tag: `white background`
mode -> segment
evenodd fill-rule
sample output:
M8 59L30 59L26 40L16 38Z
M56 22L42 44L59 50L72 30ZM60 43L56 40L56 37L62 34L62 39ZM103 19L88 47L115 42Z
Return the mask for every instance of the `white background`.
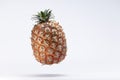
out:
M120 0L0 0L0 80L17 80L21 79L36 80L34 79L41 80L71 80L86 80L115 79L120 79ZM32 52L30 39L31 35L31 31L35 23L33 20L31 20L32 15L36 14L39 10L49 9L53 10L53 12L55 16L56 21L59 21L63 28L65 33L66 33L67 43L68 49L66 58L59 64L48 66L45 65L43 66L35 60L35 59Z

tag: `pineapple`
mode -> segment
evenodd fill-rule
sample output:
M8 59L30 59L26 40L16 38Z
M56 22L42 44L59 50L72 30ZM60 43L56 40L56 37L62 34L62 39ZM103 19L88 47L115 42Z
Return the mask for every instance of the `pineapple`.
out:
M65 33L64 33L62 28L60 24L59 26L59 23L51 19L53 19L53 14L51 13L52 11L48 9L49 10L46 10L38 12L38 14L33 17L33 18L37 20L37 24L35 24L31 32L31 43L33 51L34 57L35 55L36 60L42 64L50 65L52 64L56 64L60 62L65 58L66 54L67 46L66 47L66 42Z

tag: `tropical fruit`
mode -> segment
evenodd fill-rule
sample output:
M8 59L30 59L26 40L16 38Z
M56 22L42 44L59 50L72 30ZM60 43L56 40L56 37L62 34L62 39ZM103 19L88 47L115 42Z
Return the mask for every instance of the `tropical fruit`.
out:
M59 23L53 20L52 21L53 16L51 12L52 12L52 11L48 9L49 10L46 10L38 12L38 14L33 17L33 18L37 20L37 24L35 24L31 32L31 42L33 53L37 61L43 64L49 65L52 64L61 62L65 57L66 55L67 47L66 42L65 33L64 33L61 25L59 25Z

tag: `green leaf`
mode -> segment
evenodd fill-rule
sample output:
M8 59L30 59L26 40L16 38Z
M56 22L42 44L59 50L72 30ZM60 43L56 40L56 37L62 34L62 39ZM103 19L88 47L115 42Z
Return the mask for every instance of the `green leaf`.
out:
M52 11L53 10L47 9L46 10L38 12L38 14L34 16L34 19L38 21L36 22L43 23L41 22L46 22L53 18Z

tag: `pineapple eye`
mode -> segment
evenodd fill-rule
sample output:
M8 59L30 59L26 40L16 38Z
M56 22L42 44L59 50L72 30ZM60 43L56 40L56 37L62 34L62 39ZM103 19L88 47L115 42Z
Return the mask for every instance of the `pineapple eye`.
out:
M44 28L44 26L45 25L41 24L41 28Z
M52 56L47 56L47 62L50 63L53 61L53 60Z
M65 56L63 55L61 55L59 59L59 61L62 61L63 60Z
M55 63L58 63L58 60L56 59L55 58L53 62Z
M45 40L44 41L45 46L49 46L49 41Z
M50 25L53 27L55 27L55 24L53 23Z
M48 54L53 54L54 51L52 51L54 50L50 48L47 50Z
M56 47L56 43L52 43L51 46L51 48L55 49Z
M55 52L54 56L55 55L54 57L56 58L59 58L60 54L59 52Z
M58 45L57 48L58 51L62 51L62 46L60 45Z
M37 39L37 36L36 35L32 35L32 39L35 40Z
M63 46L66 47L66 41L64 41Z
M59 32L59 37L62 37L63 33L62 35L62 32Z
M37 49L38 49L39 45L35 43L34 48Z
M39 50L40 52L44 52L45 51L45 47L41 46L40 46Z
M52 23L49 22L48 25L52 26Z
M37 29L33 32L36 34L38 34L38 30Z
M40 53L40 58L45 58L45 54L44 53Z
M62 42L62 38L59 38L59 43L62 44L63 40Z
M37 42L40 44L42 41L43 40L39 37L38 36Z
M40 37L43 37L44 33L43 31L40 31L39 34Z
M50 38L50 34L46 34L45 36L45 40L46 39L50 40L51 36Z
M53 36L55 37L52 37L52 41L58 42L57 41L57 36Z
M50 28L48 26L46 29L45 27L45 32L48 33L50 32Z
M43 64L45 64L45 60L41 60L39 61Z
M57 35L57 30L56 29L52 29L52 33L53 35Z
M39 55L39 52L38 51L34 51L34 55L37 56Z
M66 48L67 47L63 48L62 54L65 54L66 52Z

